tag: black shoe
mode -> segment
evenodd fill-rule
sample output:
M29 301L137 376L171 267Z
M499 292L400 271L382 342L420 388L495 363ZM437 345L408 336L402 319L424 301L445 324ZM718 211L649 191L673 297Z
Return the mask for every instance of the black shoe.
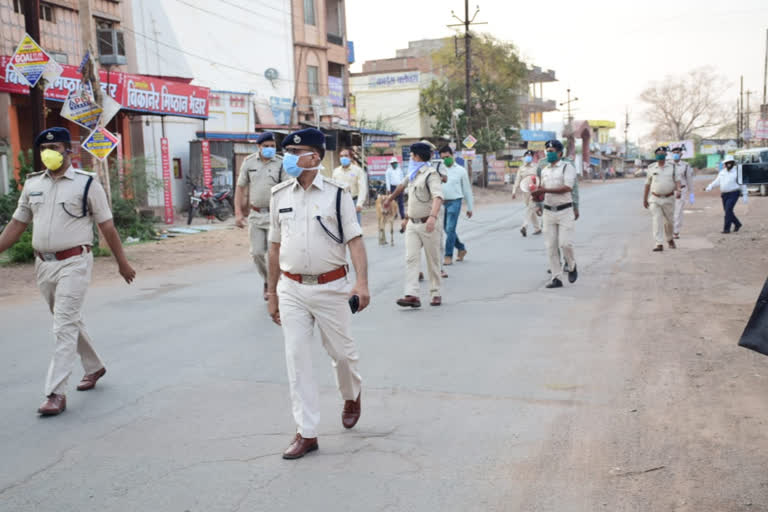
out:
M720 233L722 234L730 234L730 231L727 231L725 230Z
M568 274L568 279L569 283L575 283L578 277L577 265L574 265L574 266L573 270L569 271Z
M523 227L521 227L520 231L523 237L527 237L527 229L524 225Z
M658 245L651 251L656 252L662 252L663 250L663 245Z
M556 278L546 285L544 287L549 289L563 287L563 283L557 278Z
M742 226L741 224L739 225L734 228L734 232L738 232L741 228Z

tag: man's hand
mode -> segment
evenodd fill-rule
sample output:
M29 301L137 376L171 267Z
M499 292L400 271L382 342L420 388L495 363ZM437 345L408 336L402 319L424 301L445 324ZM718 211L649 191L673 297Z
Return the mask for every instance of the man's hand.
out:
M678 200L679 199L683 196L681 196L681 192L678 190L677 192L676 190L675 196Z
M643 203L644 208L647 209L649 208L649 203L647 198L644 198Z
M362 211L362 206L356 206L356 212L359 213Z
M359 301L358 312L360 312L366 308L370 303L370 294L367 283L362 283L357 280L350 293L350 297L354 295L358 295Z
M405 217L401 222L401 228L400 232L403 233L405 232L408 221L407 217L406 219Z
M536 215L540 217L541 216L543 215L543 209L541 207L537 207L535 211Z
M268 312L274 323L280 326L282 325L281 322L279 310L279 300L277 294L273 292L272 293L268 292Z
M514 193L513 192L512 197L513 200L516 199L516 193Z
M472 218L473 214L473 212L472 211L468 211L466 212L467 218Z
M385 208L383 209L388 209L390 206L392 201L391 196L392 195L386 195L388 196L384 196L383 204L381 205Z
M136 273L129 263L126 262L119 265L119 272L121 276L125 279L126 283L131 284L134 279L135 279Z
M695 195L692 191L689 196L689 200L690 204L694 204L695 196Z
M579 210L578 208L574 208L574 220L578 220L580 216Z
M430 215L426 223L426 229L427 233L432 233L435 229L436 224L436 220L435 217Z
M247 223L245 218L241 215L236 217L235 224L238 228L243 228L245 227Z

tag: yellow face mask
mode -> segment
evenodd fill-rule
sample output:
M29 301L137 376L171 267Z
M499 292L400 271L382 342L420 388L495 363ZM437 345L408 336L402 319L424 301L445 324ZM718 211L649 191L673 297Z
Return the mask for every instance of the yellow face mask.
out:
M58 170L62 166L64 158L59 152L51 149L46 149L41 152L41 160L47 169L54 171Z

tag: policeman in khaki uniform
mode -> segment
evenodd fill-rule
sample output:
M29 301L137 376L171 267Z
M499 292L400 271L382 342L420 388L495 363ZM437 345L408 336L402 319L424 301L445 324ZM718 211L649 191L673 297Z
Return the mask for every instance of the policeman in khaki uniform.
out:
M332 174L332 179L346 185L356 205L356 209L358 222L361 224L361 213L368 196L368 183L366 173L359 166L352 164L351 153L347 148L340 151L340 159L341 165L335 169Z
M568 282L573 283L578 279L578 274L572 242L573 232L576 218L574 209L573 190L576 185L576 170L572 164L561 161L563 154L563 144L558 140L549 140L545 146L548 165L544 166L541 171L541 185L534 190L539 195L544 194L543 207L543 228L550 266L551 281L547 284L546 288L558 288L563 286L561 278L565 270L568 274ZM565 261L565 267L561 266L560 257L561 253Z
M429 163L433 151L427 143L419 142L410 146L410 157L408 173L404 180L384 202L384 207L388 208L392 200L397 198L407 186L408 192L406 239L406 271L405 296L396 301L399 306L417 308L421 306L419 295L419 270L421 248L425 253L430 284L431 306L439 306L443 303L440 291L441 278L440 259L442 224L437 222L443 201L442 180L437 171Z
M679 177L681 184L681 192L680 197L676 199L675 204L673 232L673 237L678 240L683 222L683 213L687 202L694 203L695 197L693 186L694 171L692 167L682 159L683 148L679 146L672 149L672 154L673 160L672 164L675 168L675 175Z
M52 313L55 348L45 383L46 400L37 411L44 416L57 415L65 410L67 384L78 354L86 373L77 388L80 392L91 389L106 372L105 366L93 347L83 321L82 310L93 267L93 221L97 223L117 261L120 274L130 284L136 275L125 257L104 190L93 174L73 168L70 159L71 141L69 132L63 128L52 128L42 132L35 141L47 170L28 175L12 220L0 235L0 254L6 250L18 240L29 224L33 223L33 247L35 251L35 273L38 286Z
M681 197L681 190L680 177L677 173L674 165L666 161L668 147L660 146L655 151L656 162L648 167L647 176L644 192L643 204L646 209L650 209L652 216L652 227L656 245L653 252L661 252L664 248L664 242L667 241L670 248L675 249L676 245L673 238L673 229L675 205L675 199Z
M287 370L294 419L297 425L297 434L283 455L284 459L297 459L318 448L317 433L320 412L318 390L313 377L311 352L314 339L314 325L318 326L323 345L332 360L338 387L344 401L341 424L348 429L354 427L361 415L361 377L358 371L358 352L350 331L352 308L361 311L368 305L370 298L367 280L367 258L360 226L356 219L354 203L345 185L320 175L318 170L325 153L325 136L318 130L311 128L292 133L283 140L285 154L283 160L284 171L294 178L273 187L270 208L268 295L268 310L274 322L282 326L285 342ZM355 268L356 282L350 289L346 251L348 247Z
M267 300L267 254L268 250L267 237L270 222L269 205L272 187L290 178L282 169L282 159L276 155L276 144L274 134L270 132L265 132L258 137L259 151L248 156L242 164L239 173L235 195L236 220L235 224L241 228L245 227L245 212L249 212L247 219L249 229L250 247L250 252L259 273L264 280L264 300Z
M538 216L536 213L536 203L532 200L530 192L525 192L520 189L520 185L523 179L533 176L537 176L537 166L533 162L534 151L530 150L526 150L523 158L524 164L517 170L511 198L515 199L519 189L523 195L523 200L526 208L522 225L520 231L523 237L527 237L527 225L531 224L534 229L533 235L538 235L542 233Z

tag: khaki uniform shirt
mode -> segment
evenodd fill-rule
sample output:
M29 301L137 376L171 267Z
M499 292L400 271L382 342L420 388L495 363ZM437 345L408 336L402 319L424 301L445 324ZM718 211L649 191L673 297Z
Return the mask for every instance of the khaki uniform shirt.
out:
M521 165L517 172L512 193L515 194L519 190L520 184L525 177L537 175L537 166L532 163Z
M411 218L420 219L424 217L428 217L431 213L433 199L437 197L443 199L442 182L440 176L436 170L427 163L419 169L419 170L412 180L409 175L404 178L408 183L408 195L407 216Z
M248 187L249 191L249 200L251 205L258 208L265 208L269 206L272 187L290 178L282 169L282 159L278 157L274 157L266 162L261 159L259 153L255 153L248 156L243 162L240 169L237 184L240 187Z
M661 166L657 161L648 167L646 183L650 185L651 198L659 196L668 196L675 192L675 184L680 181L680 177L677 173L673 164L666 162Z
M558 163L545 165L542 169L541 176L542 186L545 188L558 188L566 186L572 189L575 187L576 179L576 169L572 164L561 161L556 162ZM549 206L557 206L569 203L573 203L573 196L572 191L560 194L546 193L543 204Z
M70 166L59 179L52 178L49 171L29 174L25 183L13 218L26 224L33 223L32 247L39 252L57 252L83 245L92 245L94 236L93 229L93 222L100 224L113 218L104 189L93 173L78 170ZM83 217L83 198L86 185L90 177L94 177L89 190L88 199L88 215Z
M675 168L675 174L678 178L681 183L681 188L688 188L689 192L693 190L693 180L694 174L693 169L688 163L683 161L675 162L673 161L672 163Z
M354 204L345 186L318 173L309 188L305 190L296 179L291 179L273 188L270 206L270 227L268 236L269 242L281 244L279 262L281 271L297 274L317 275L331 271L347 264L346 253L346 244L363 233L358 223ZM343 243L337 243L325 230L329 230L334 236L339 237L336 210L337 190L343 189L340 211L342 219Z
M358 166L351 164L347 169L340 166L335 169L332 174L332 179L346 185L352 197L357 198L357 202L356 206L362 207L367 199L368 191L367 177L364 171Z

